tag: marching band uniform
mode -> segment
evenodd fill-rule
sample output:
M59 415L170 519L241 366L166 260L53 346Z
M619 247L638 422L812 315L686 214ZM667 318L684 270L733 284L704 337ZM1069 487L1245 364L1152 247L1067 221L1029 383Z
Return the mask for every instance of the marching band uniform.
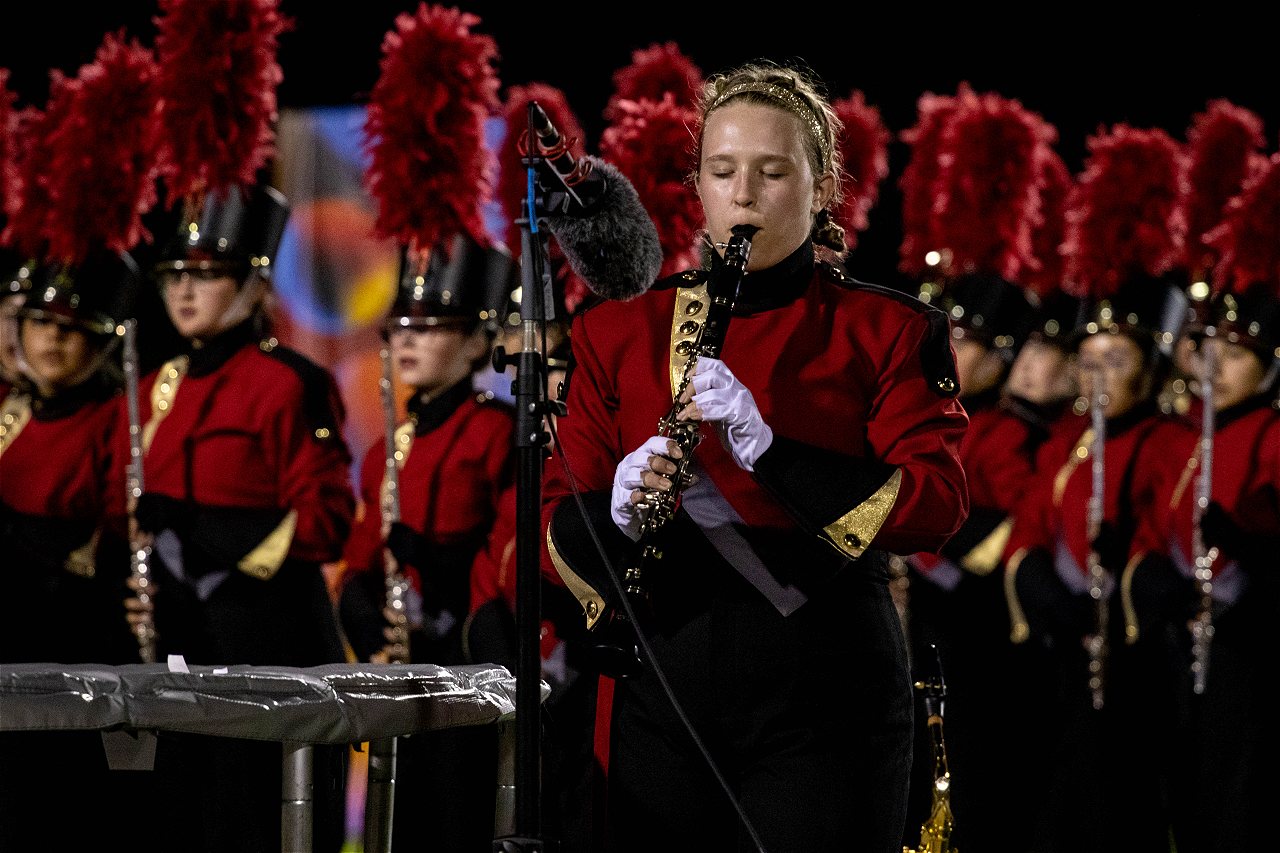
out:
M1280 758L1271 725L1270 687L1279 675L1273 633L1280 616L1280 590L1273 564L1280 545L1280 419L1275 400L1280 361L1280 245L1272 212L1280 195L1280 158L1275 157L1247 184L1213 239L1224 255L1214 272L1218 292L1189 319L1187 335L1201 352L1211 347L1215 353L1213 435L1204 447L1203 399L1194 399L1187 412L1143 459L1143 474L1155 483L1156 501L1137 528L1124 586L1127 639L1148 659L1151 676L1149 725L1134 732L1152 743L1150 752L1164 759L1159 768L1169 802L1173 837L1179 851L1194 853L1267 847L1274 839L1274 805L1280 790L1274 771ZM1206 666L1197 685L1194 625L1210 629ZM1196 576L1197 557L1204 556L1211 574L1208 602Z
M411 585L406 604L409 626L409 661L445 665L494 662L465 657L463 626L470 610L472 567L499 515L501 498L515 480L512 406L476 389L470 373L444 390L415 388L407 403L407 419L396 429L400 516L384 540L383 505L387 454L383 441L369 448L362 462L359 517L345 548L340 612L347 639L359 660L370 660L386 647L384 541ZM497 740L491 728L470 727L421 733L405 739L399 751L392 838L396 850L424 849L437 843L443 849L479 849L494 839ZM405 329L427 335L434 326L461 330L456 347L465 346L466 336L481 333L491 343L498 311L510 291L517 268L505 250L481 246L462 236L432 252L425 274L417 275L406 251L398 294L386 320L388 337ZM483 355L471 370L487 362Z
M244 193L237 187L207 194L194 222L184 223L156 266L157 276L225 276L236 280L238 312L208 336L186 339L184 351L141 380L139 407L143 431L145 490L135 511L140 529L153 536L154 606L158 657L179 653L189 663L306 666L343 662L344 656L337 620L320 566L338 559L355 509L348 477L350 457L340 431L344 415L332 374L279 343L262 328L262 308L250 294L265 281L290 209L277 191L262 184ZM174 832L196 833L209 850L278 848L280 828L278 801L281 768L278 744L162 733L156 763L159 793L185 798L160 818L175 820ZM345 752L335 746L315 749L316 836L318 848L336 850L343 838ZM189 815L189 802L200 803L197 817Z
M852 791L847 812L823 815L855 836L872 824L879 791L859 782L873 765L884 778L892 765L905 785L909 762L904 755L878 753L870 744L883 732L911 732L910 685L903 633L888 591L887 553L938 549L966 514L967 498L957 447L967 419L954 398L956 383L945 315L899 293L853 281L834 266L815 262L813 242L805 242L784 262L744 276L723 348L725 362L749 389L775 437L749 475L711 435L696 448L695 469L704 487L690 486L663 546L665 564L650 571L654 650L678 699L715 684L716 700L689 708L694 727L716 747L722 737L738 740L735 750L796 738L831 755L827 771L798 789L777 790L751 768L728 768L765 837L795 837L797 804L814 802L830 784ZM566 384L568 415L559 420L560 447L595 518L583 520L558 460L548 464L543 521L549 525L544 570L557 570L578 598L590 626L598 623L614 593L583 523L596 528L614 565L631 543L609 517L610 490L618 460L645 441L668 408L706 301L707 271L693 270L660 281L638 299L597 304L576 317L571 334L574 359ZM620 784L646 787L650 798L663 794L672 814L728 808L703 796L691 782L646 773L652 753L691 749L652 670L616 683L613 727L653 727L652 738L632 728L624 751L609 754L611 810ZM668 829L684 843L719 845L700 820L680 820ZM834 676L857 698L849 704L812 698ZM870 738L847 739L850 728Z
M128 255L101 252L75 264L44 264L33 267L36 290L17 311L19 330L36 321L75 329L86 336L88 351L64 383L49 386L36 368L0 402L0 550L6 563L5 593L0 599L0 663L115 664L138 663L138 648L124 616L130 558L126 541L125 498L128 445L119 372L107 361L115 350L115 318L123 315L116 296L134 292L138 268ZM35 731L0 735L0 848L38 850L66 833L63 799L49 796L52 790L76 799L85 820L110 819L122 803L113 797L120 780L109 772L97 732ZM18 363L39 363L31 336L19 331Z

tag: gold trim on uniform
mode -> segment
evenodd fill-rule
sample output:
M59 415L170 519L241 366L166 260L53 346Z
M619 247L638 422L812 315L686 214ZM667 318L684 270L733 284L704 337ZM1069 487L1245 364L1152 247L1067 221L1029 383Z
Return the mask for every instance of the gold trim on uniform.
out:
M1023 547L1013 554L1007 564L1004 576L1004 587L1007 606L1010 618L1011 628L1010 639L1013 644L1021 644L1030 638L1030 629L1018 596L1016 588L1016 575L1020 565L1029 550Z
M238 562L238 568L244 573L261 580L268 580L276 574L287 556L296 531L297 521L297 510L290 510L277 527L258 545Z
M1093 442L1094 433L1092 428L1087 428L1078 441L1067 460L1055 475L1053 497L1054 507L1060 507L1066 486L1075 469L1090 457L1090 448Z
M95 530L88 541L83 545L70 552L64 563L64 569L72 574L85 578L93 578L96 574L96 552L101 532L101 528Z
M554 544L549 523L547 528L546 541L549 555L556 570L568 589L580 603L586 616L588 630L593 628L604 612L605 602L602 596L588 583L572 570L558 552Z
M1012 518L1006 518L960 560L963 568L974 574L982 576L988 575L999 565L1000 559L1011 535L1013 523Z
M181 381L188 369L189 359L186 355L181 355L165 363L160 369L151 390L151 416L143 430L142 440L143 454L147 452L160 423L171 411Z
M677 289L672 322L669 369L673 401L680 384L689 353L697 338L704 320L704 308L708 303L707 282L703 280L696 285L688 288L682 287ZM696 272L686 273L686 279L698 276Z
M1120 590L1121 602L1125 623L1125 643L1132 645L1139 639L1139 627L1137 614L1132 599L1132 588L1133 580L1137 568L1146 552L1135 555L1128 563L1121 576Z
M4 452L5 448L13 443L31 418L31 401L28 395L13 388L0 405L0 455Z
M871 496L835 521L824 528L829 541L841 552L852 558L860 557L872 541L883 524L896 501L902 480L902 469L896 469L890 478Z

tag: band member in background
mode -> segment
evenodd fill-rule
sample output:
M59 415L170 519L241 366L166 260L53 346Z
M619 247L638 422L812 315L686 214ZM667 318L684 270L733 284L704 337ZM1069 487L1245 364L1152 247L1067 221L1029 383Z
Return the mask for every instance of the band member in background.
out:
M367 450L361 467L359 517L345 548L340 609L343 627L355 656L362 661L432 663L444 666L495 661L466 659L463 649L463 626L471 607L472 565L498 518L501 496L515 481L512 406L476 389L472 375L488 365L501 309L519 272L506 251L459 236L431 252L424 271L416 268L412 255L405 251L397 295L383 327L396 380L409 388L406 410L396 429L399 509L384 538L384 497L387 451L382 441ZM494 839L497 739L489 726L423 732L403 740L398 759L392 840L396 850L482 848ZM409 648L397 647L386 591L384 541L410 584L404 601Z
M1037 719L1018 752L1027 763L1020 773L1049 773L1047 783L1027 805L1033 809L1026 837L1030 850L1167 850L1167 829L1150 757L1120 736L1133 716L1142 678L1125 652L1118 590L1133 529L1154 500L1149 488L1134 477L1140 450L1161 423L1155 398L1169 369L1168 347L1183 310L1182 290L1172 276L1181 236L1172 206L1182 163L1180 149L1164 133L1117 126L1090 139L1090 160L1069 201L1066 278L1087 306L1071 336L1082 395L1089 404L1070 416L1040 450L1035 478L1016 510L1003 556L1012 640L1029 650L1020 660L1018 700ZM1150 200L1145 205L1110 203L1116 197ZM1139 209L1148 219L1138 223L1124 217ZM1128 241L1109 239L1113 234L1135 235Z
M24 381L17 354L18 338L17 310L23 302L30 287L30 266L19 262L14 255L0 250L0 263L12 264L2 268L0 283L0 400L7 394L10 389Z
M654 653L616 683L607 771L607 816L612 850L722 849L752 841L767 849L839 849L855 838L861 850L900 851L905 816L913 734L911 682L902 627L889 593L886 552L936 551L963 521L969 505L957 448L968 420L960 405L945 315L901 293L853 281L831 262L847 245L829 213L841 190L837 119L812 78L795 69L759 62L709 79L700 106L695 180L706 226L705 266L665 278L633 300L600 302L575 318L566 406L544 490L545 571L556 570L575 593L599 643L620 597L608 575L637 553L645 501L676 493L681 509L662 531L661 559L646 570L647 615L639 622ZM707 308L706 288L744 272L719 358L695 355ZM664 414L700 426L705 438L688 459L674 440L654 431ZM692 462L693 482L670 480L681 460ZM837 677L850 699L832 702L825 688ZM578 511L577 490L589 508L587 519ZM677 392L686 367L692 380Z
M267 310L272 262L289 214L287 200L271 186L210 191L197 212L162 250L153 273L169 318L184 344L182 351L141 381L140 408L143 431L145 490L135 510L138 526L153 539L154 603L159 655L180 654L191 664L311 666L345 661L338 623L320 567L339 558L354 515L348 452L340 432L344 415L332 374L272 338ZM207 849L272 849L280 844L280 744L162 733L156 761L162 789L183 802L159 813L156 823L175 822L168 837L198 837ZM344 749L324 747L316 750L316 836L318 848L336 850L343 840Z
M1267 688L1278 676L1273 630L1280 617L1280 598L1274 561L1280 547L1280 419L1276 406L1277 377L1280 373L1280 237L1274 212L1280 193L1280 158L1272 157L1267 167L1247 184L1214 237L1225 258L1213 272L1218 291L1206 310L1193 315L1186 337L1196 345L1189 372L1200 395L1182 416L1153 438L1137 476L1155 480L1156 503L1140 520L1127 569L1126 637L1156 675L1144 723L1129 734L1153 743L1150 752L1164 758L1159 770L1170 802L1174 840L1180 852L1264 847L1273 842L1273 806L1280 791L1273 771L1278 759ZM1211 388L1214 410L1206 435L1203 371L1206 354L1212 357ZM1199 559L1207 562L1211 577L1207 597L1196 575ZM1197 689L1197 653L1206 651L1204 670ZM1195 634L1208 628L1213 632L1198 644Z
M5 561L5 594L0 599L0 663L107 664L138 663L138 647L124 618L129 564L125 518L126 423L121 405L122 376L112 357L118 354L116 320L124 315L121 301L137 285L138 269L129 255L100 251L77 263L45 263L32 268L37 290L17 311L18 338L16 355L26 379L8 393L0 413L0 549ZM119 803L110 796L121 780L109 777L100 739L95 732L9 732L0 742L0 848L39 849L58 839L66 814L49 792L59 790L83 803L85 816L111 820Z

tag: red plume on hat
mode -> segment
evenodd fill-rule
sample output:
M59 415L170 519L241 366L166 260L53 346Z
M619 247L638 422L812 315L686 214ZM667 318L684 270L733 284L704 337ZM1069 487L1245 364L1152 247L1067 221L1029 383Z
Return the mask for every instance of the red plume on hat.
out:
M259 169L270 160L275 151L276 89L284 76L276 59L279 36L293 25L278 9L279 0L160 0L155 49L161 72L157 81L165 142L162 169L170 207L180 199L194 206L205 192L253 186Z
M1271 155L1247 182L1241 192L1228 203L1222 223L1205 236L1206 243L1220 252L1220 259L1213 272L1216 290L1242 294L1252 286L1266 287L1276 298L1280 298L1280 152Z
M498 196L504 212L509 216L506 237L507 246L513 254L519 254L521 246L521 227L516 220L527 215L521 208L528 198L527 166L522 163L521 141L528 133L528 106L533 100L539 104L558 131L576 161L585 155L585 136L578 118L562 89L543 82L533 82L525 85L515 85L508 88L504 104L506 135L499 154L499 171ZM551 240L547 248L552 274L563 292L566 311L573 312L589 292L587 286L573 271L565 259L558 241Z
M481 214L481 204L494 190L495 162L484 142L485 119L500 113L499 82L495 69L498 53L493 38L472 31L481 19L457 9L422 3L414 14L400 14L382 42L381 75L372 90L364 128L365 143L372 160L366 174L368 188L378 204L375 234L396 240L414 254L427 253L440 241L463 232L482 247L490 245Z
M1060 289L1063 281L1066 260L1061 251L1061 245L1064 238L1066 203L1072 184L1072 175L1062 159L1054 150L1048 149L1041 163L1040 221L1032 231L1032 251L1037 263L1027 268L1021 278L1021 284L1042 298Z
M9 214L11 206L16 205L18 188L17 147L17 131L19 116L15 107L17 96L8 86L10 71L5 68L0 68L0 217Z
M658 100L618 101L615 106L618 118L602 133L600 154L631 181L643 206L650 214L658 233L663 259L660 275L664 276L699 265L699 250L696 237L703 221L701 206L689 179L696 166L694 140L691 129L696 123L696 114L692 107L680 105L670 93Z
M134 41L126 43L123 32L105 37L93 62L81 68L75 80L54 81L52 99L60 102L49 109L40 144L46 149L39 167L48 170L41 174L28 173L39 185L35 198L43 197L48 206L43 211L42 236L48 260L79 263L96 247L124 253L152 235L143 227L142 217L158 199L159 111L154 89L158 68L151 52ZM23 205L31 212L30 198Z
M927 269L926 254L938 247L931 230L934 217L934 183L940 168L939 145L946 124L956 107L957 97L925 93L917 101L917 120L914 126L900 133L900 139L910 147L910 158L899 179L902 196L902 221L903 239L899 249L899 270L907 275L920 276ZM960 94L973 90L966 81L957 87Z
M1182 257L1186 231L1184 200L1188 157L1181 144L1161 129L1139 129L1120 123L1096 133L1086 141L1088 153L1083 171L1068 197L1064 254L1068 258L1064 290L1081 298L1099 299L1114 296L1132 280L1160 277L1177 267Z
M888 146L892 135L884 123L877 107L867 104L863 91L854 90L847 97L834 100L832 106L843 127L838 142L842 163L850 181L846 184L844 198L834 216L837 223L846 229L846 242L850 250L856 246L857 235L869 226L869 213L878 201L880 184L889 175Z
M1209 101L1205 111L1195 115L1186 136L1191 163L1188 170L1189 192L1186 201L1188 232L1184 263L1193 276L1206 275L1216 262L1216 252L1205 241L1205 235L1221 221L1226 203L1239 192L1245 181L1265 164L1264 150L1266 143L1263 121L1257 114L1222 99Z
M1043 161L1057 138L1057 131L1040 117L1024 108L1020 102L994 94L964 90L958 94L938 140L936 177L933 184L933 221L929 235L937 242L932 248L947 250L947 275L990 274L1014 283L1020 280L1024 271L1037 265L1032 243L1033 230L1041 221L1041 182L1045 176Z
M643 100L662 102L664 95L670 94L678 107L692 107L696 100L702 84L703 75L701 69L681 50L675 41L655 43L646 48L633 51L630 64L614 72L612 79L614 90L602 114L607 122L617 122L623 118L622 101L637 102Z

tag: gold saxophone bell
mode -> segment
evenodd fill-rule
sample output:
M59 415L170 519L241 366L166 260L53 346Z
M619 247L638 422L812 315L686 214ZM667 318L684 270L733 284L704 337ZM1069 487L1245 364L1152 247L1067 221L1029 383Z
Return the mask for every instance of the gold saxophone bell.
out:
M945 698L945 684L942 677L941 664L936 645L930 645L934 655L929 671L913 685L922 695L927 716L927 725L930 732L934 762L934 772L930 815L921 826L919 847L913 848L903 846L903 853L960 853L950 842L954 829L954 817L951 809L949 796L951 780L946 753L943 729L943 705Z

